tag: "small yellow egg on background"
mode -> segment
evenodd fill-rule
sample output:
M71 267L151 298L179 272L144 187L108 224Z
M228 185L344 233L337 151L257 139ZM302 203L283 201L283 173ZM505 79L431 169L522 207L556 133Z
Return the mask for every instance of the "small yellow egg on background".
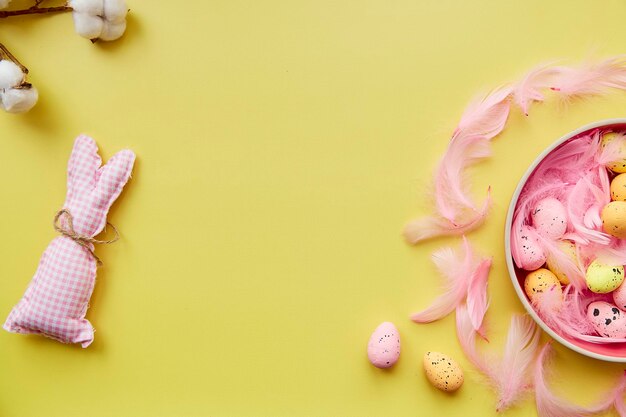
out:
M601 263L596 259L588 266L586 273L586 280L589 290L595 293L610 293L619 287L624 280L624 267L620 265L609 265Z
M626 142L623 135L616 133L612 132L606 134L603 136L600 144L603 149L610 143L615 140L619 140L621 142L619 145L619 154L624 156L618 160L614 161L607 164L607 168L615 172L620 173L626 173Z
M626 201L626 173L618 175L614 178L610 185L611 199L614 201Z
M549 255L546 262L549 270L557 277L561 284L566 285L570 282L566 274L565 273L556 262L554 257ZM570 241L566 240L558 241L558 245L559 250L565 254L572 262L574 265L578 264L576 247L574 243Z
M562 301L562 290L561 285L556 275L549 270L544 268L541 268L528 274L525 279L524 285L524 289L530 300L534 304L543 299L554 303L554 308L559 308ZM551 297L548 299L544 298L546 297Z
M428 380L437 389L448 392L452 392L458 390L464 382L464 377L462 369L457 362L450 357L444 354L436 352L428 352L424 355L423 362L423 366Z
M603 226L603 230L607 233L615 237L622 239L626 238L626 201L612 201L605 206L602 210L601 215Z

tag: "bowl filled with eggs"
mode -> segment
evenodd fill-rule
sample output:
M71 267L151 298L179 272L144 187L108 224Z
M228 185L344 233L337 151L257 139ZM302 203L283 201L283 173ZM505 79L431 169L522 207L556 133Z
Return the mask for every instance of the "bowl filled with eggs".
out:
M513 195L506 220L505 233L505 246L507 265L514 288L527 311L544 330L562 344L589 357L614 362L626 362L626 284L624 280L624 266L626 262L626 119L611 119L584 126L562 137L541 153L524 174Z

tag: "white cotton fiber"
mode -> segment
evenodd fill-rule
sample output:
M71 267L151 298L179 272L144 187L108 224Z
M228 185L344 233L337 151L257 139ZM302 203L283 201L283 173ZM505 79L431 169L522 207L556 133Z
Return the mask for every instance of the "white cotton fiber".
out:
M73 17L75 28L76 33L81 36L88 39L95 39L99 38L102 32L103 28L103 22L102 18L95 16L90 15L86 13L77 12L73 12Z
M7 60L0 60L0 89L7 89L21 84L24 78L24 75L21 69L14 62Z
M12 0L0 0L0 9L4 9L8 7L11 1Z
M128 10L127 6L124 0L104 0L104 13L103 17L108 21L112 22L119 23L125 20Z
M0 106L6 111L10 113L23 113L29 111L36 103L38 99L38 92L36 88L31 86L30 88L14 89L9 89L0 93Z
M75 12L84 13L93 16L103 16L104 12L104 0L70 0L68 3L69 6L73 8Z
M124 20L118 23L105 21L104 23L103 30L99 38L104 41L111 41L119 38L123 35L126 28L126 21Z

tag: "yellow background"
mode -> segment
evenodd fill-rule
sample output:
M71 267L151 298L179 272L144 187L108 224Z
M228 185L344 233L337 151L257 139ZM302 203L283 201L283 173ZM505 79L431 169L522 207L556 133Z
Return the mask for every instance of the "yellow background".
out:
M134 176L108 218L123 232L122 241L97 250L104 261L88 315L97 330L95 343L86 350L44 339L0 332L0 415L10 417L143 416L494 416L494 396L463 357L454 336L453 316L424 327L409 322L408 314L427 305L438 294L440 281L428 257L435 248L459 242L447 238L409 248L399 236L404 222L427 211L429 176L467 102L478 92L516 78L536 64L558 58L572 61L624 52L626 4L622 1L349 1L194 1L176 2L131 0L127 33L121 41L93 45L75 34L70 14L16 18L0 22L0 39L28 66L41 97L36 109L23 116L0 114L0 255L0 312L3 319L25 290L44 248L54 235L50 222L65 196L65 168L74 137L82 131L95 137L105 159L124 146L139 154ZM522 312L505 271L502 240L505 210L517 181L537 153L560 136L590 121L625 116L626 93L565 105L552 102L534 107L527 119L514 110L505 133L494 141L494 158L473 170L477 198L492 184L495 206L485 226L470 237L482 253L495 256L489 289L492 301L488 317L494 351L501 349L511 313ZM588 404L608 388L623 366L596 362L556 345L557 391ZM443 351L458 359L467 372L466 385L455 395L446 395L428 386L420 364L426 350ZM402 337L402 358L392 371L379 371L368 364L364 350L372 329L385 320L396 322ZM529 399L506 415L536 415Z

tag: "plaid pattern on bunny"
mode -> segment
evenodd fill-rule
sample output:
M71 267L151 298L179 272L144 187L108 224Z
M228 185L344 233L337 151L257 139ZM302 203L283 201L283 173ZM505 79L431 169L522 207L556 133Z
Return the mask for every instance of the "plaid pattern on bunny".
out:
M85 317L89 302L95 283L97 265L96 260L89 250L63 234L52 241L41 257L38 268L23 297L10 313L3 327L10 332L40 334L65 343L79 343L86 348L93 340L93 327ZM134 153L129 150L123 150L114 155L103 167L95 141L87 136L81 135L76 139L68 165L67 193L64 208L72 214L74 230L80 235L87 237L94 237L104 229L108 210L120 194L130 176L135 159ZM67 219L61 218L62 225L67 228Z

